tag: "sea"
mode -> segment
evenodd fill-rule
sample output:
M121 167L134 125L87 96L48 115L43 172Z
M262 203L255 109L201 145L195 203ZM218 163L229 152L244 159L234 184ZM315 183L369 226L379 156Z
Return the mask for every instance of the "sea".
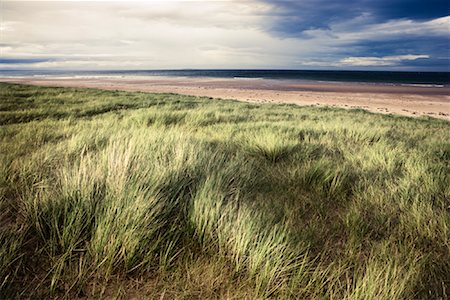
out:
M91 71L57 70L0 70L0 77L110 77L161 76L188 77L203 77L243 79L249 78L258 79L295 80L321 82L345 82L381 84L394 85L405 85L439 87L450 86L450 72L417 72L383 71L339 71L331 70L327 71L319 70L274 70L224 69L181 69L177 70L99 70Z

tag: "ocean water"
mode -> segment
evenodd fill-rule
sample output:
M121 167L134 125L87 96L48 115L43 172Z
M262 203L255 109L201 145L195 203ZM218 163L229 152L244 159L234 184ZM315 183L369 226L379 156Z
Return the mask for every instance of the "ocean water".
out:
M402 72L380 71L335 71L301 70L228 70L187 70L108 70L86 71L48 70L0 70L0 77L33 76L40 77L81 76L117 76L121 77L134 76L160 76L193 77L235 78L237 79L248 78L257 78L287 80L299 80L333 82L352 82L382 84L400 84L442 86L446 86L450 85L450 72Z

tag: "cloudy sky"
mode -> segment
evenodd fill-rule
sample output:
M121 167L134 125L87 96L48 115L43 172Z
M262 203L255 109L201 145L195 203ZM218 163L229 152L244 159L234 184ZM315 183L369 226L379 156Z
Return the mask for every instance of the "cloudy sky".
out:
M0 0L0 69L171 69L189 68L318 69L450 71L450 5L448 0L308 0L286 1L262 0L156 1L11 1Z

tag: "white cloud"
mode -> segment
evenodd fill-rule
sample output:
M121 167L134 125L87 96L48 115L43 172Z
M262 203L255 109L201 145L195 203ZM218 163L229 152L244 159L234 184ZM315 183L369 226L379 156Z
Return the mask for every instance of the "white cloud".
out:
M165 2L129 4L125 2L91 3L82 4L77 2L59 3L42 2L38 3L10 3L2 13L10 26L10 31L4 32L2 40L4 56L15 57L48 57L73 58L72 62L64 60L35 64L36 67L74 67L78 62L80 69L89 66L95 67L92 58L106 55L109 59L109 66L103 61L101 67L110 68L179 68L277 67L280 63L288 65L294 55L306 55L310 48L309 44L293 39L281 40L261 30L267 5L261 4L255 0L237 1L170 3Z
M410 55L389 56L379 57L348 57L340 60L340 65L347 66L391 66L398 65L400 62L409 60L426 59L430 57L427 55L414 55L408 54Z
M415 21L407 19L392 20L382 23L377 23L368 15L364 14L355 18L337 23L332 23L328 29L315 29L304 31L312 38L322 38L327 37L337 43L354 43L362 41L378 41L382 40L403 38L407 36L413 37L422 36L428 37L437 36L448 37L450 34L450 16L443 17L427 21Z

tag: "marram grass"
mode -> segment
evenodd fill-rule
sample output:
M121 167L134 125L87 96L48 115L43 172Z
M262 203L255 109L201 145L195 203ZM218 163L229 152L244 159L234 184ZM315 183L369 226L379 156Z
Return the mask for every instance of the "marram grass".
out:
M170 94L133 93L87 89L50 88L0 84L0 298L71 298L231 299L447 299L450 293L450 122L429 118L409 118L327 108L252 104Z

